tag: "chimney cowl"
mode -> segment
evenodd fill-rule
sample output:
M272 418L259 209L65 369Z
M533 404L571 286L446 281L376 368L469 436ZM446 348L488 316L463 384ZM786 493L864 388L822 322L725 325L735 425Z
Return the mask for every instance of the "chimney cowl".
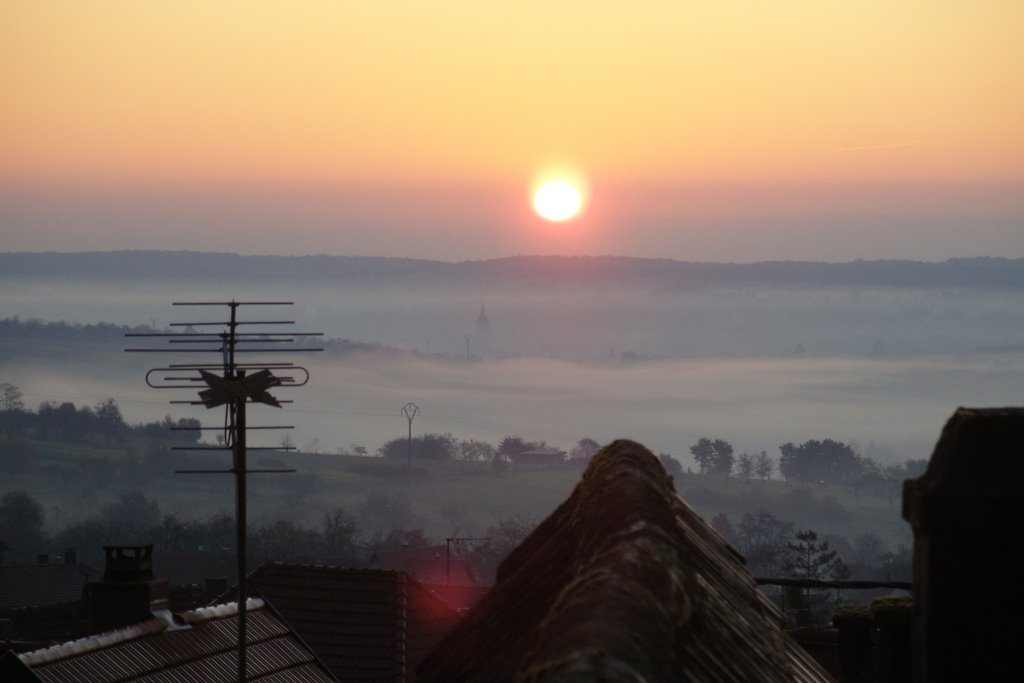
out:
M154 579L152 563L153 544L145 545L112 545L104 546L106 558L106 565L103 577L104 581L117 582L150 581Z

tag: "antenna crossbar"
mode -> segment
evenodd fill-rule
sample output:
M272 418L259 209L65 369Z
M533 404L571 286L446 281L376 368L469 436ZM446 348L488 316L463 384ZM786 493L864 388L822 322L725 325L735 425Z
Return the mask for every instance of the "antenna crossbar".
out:
M169 427L169 431L223 431L223 426L199 426L195 427L189 426L173 426ZM281 430L294 429L294 426L254 426L250 425L246 427L250 430Z
M237 474L237 471L233 469L226 469L222 470L175 470L175 474ZM292 469L246 469L245 474L275 473L294 473L298 470Z
M208 301L198 302L172 302L172 306L233 306L266 305L294 305L294 302L288 301L238 301L232 300L230 301L220 301L212 302Z

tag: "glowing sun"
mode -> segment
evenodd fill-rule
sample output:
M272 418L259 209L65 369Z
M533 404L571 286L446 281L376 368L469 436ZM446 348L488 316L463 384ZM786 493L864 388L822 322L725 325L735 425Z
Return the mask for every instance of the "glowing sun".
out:
M533 193L532 203L535 210L542 218L551 221L565 221L575 216L580 212L583 202L581 192L567 180L550 180L542 185Z

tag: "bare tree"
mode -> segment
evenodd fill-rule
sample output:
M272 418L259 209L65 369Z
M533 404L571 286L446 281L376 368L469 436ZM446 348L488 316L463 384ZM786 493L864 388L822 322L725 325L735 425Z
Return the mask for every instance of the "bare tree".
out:
M24 409L23 394L18 387L10 383L5 382L0 385L0 411L15 411Z

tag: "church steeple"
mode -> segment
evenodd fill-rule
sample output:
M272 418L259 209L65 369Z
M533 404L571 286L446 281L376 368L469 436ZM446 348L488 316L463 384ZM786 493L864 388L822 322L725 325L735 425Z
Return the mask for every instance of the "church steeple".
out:
M475 324L476 338L478 353L482 359L489 359L491 355L489 328L489 321L486 314L484 304L481 304L480 313Z

